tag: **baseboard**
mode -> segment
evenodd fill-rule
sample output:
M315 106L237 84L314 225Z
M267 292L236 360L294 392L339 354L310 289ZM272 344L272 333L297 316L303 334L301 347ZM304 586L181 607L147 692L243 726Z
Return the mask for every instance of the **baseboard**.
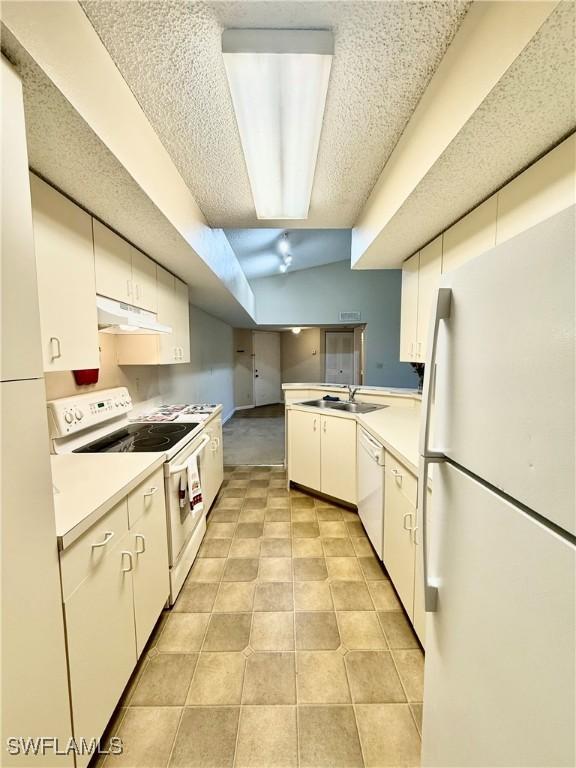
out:
M251 405L238 406L234 408L234 412L244 410L251 409L255 407L255 406L251 404Z
M234 414L237 409L234 408L226 414L222 413L222 423L225 424Z

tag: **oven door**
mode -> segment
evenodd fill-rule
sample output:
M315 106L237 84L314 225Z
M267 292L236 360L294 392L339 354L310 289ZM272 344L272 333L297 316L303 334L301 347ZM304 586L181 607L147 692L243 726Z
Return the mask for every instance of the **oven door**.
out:
M200 455L210 440L205 431L202 432L165 465L165 481L166 503L168 522L168 531L170 567L175 564L201 519L206 515L206 504L202 512L191 513L187 499L184 509L180 507L179 491L181 479L186 481L186 465L192 454L198 451L199 470L201 466ZM202 475L200 479L202 484Z

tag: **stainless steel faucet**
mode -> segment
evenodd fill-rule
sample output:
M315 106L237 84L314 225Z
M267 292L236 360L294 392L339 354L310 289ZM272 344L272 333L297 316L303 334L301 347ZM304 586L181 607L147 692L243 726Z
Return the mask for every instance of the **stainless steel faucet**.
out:
M350 402L354 402L356 393L360 387L355 387L352 385L348 385L349 399Z

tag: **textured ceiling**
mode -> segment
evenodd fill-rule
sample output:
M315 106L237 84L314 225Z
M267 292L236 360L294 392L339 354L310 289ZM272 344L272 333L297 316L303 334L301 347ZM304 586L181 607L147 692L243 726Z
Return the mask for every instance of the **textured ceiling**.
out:
M576 128L576 103L575 99L576 47L575 37L576 5L569 0L558 6L417 187L382 232L368 258L361 263L361 269L397 265L493 193Z
M213 272L192 250L188 244L150 200L115 157L99 139L6 28L1 26L2 51L16 67L22 79L23 85L29 164L32 169L67 195L189 284L192 303L234 324L242 325L251 324L250 318Z
M225 27L332 28L335 35L335 52L308 221L295 221L292 226L345 228L352 226L427 84L464 17L469 2L371 2L357 1L253 2L149 2L86 0L81 4L211 225L222 227L270 227L273 223L257 221L220 50L220 34ZM288 227L290 222L278 222L278 226Z
M351 229L292 229L287 234L289 253L293 256L290 272L323 265L334 262L350 260L351 252ZM224 230L246 276L249 280L278 274L282 260L278 246L281 238L285 230L281 229L240 229Z

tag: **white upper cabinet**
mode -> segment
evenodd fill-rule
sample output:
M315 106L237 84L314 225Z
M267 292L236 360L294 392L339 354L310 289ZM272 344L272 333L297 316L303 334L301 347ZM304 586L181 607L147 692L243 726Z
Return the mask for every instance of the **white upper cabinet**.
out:
M152 312L157 312L156 264L144 254L132 246L126 241L94 218L94 247L97 294L142 308Z
M429 318L434 294L441 273L442 255L442 235L404 262L402 269L401 337L400 342L400 360L410 362L425 362L426 355Z
M44 371L76 370L99 367L99 354L91 216L37 177L30 175L35 248Z
M493 196L480 205L444 232L443 241L442 272L448 272L495 246L496 238L497 195Z
M175 309L174 314L173 330L178 350L178 362L186 363L190 362L190 340L189 317L189 292L187 284L175 278L174 291L174 305Z
M418 285L419 253L416 253L402 264L402 284L401 317L400 361L415 362L417 331L418 301Z

